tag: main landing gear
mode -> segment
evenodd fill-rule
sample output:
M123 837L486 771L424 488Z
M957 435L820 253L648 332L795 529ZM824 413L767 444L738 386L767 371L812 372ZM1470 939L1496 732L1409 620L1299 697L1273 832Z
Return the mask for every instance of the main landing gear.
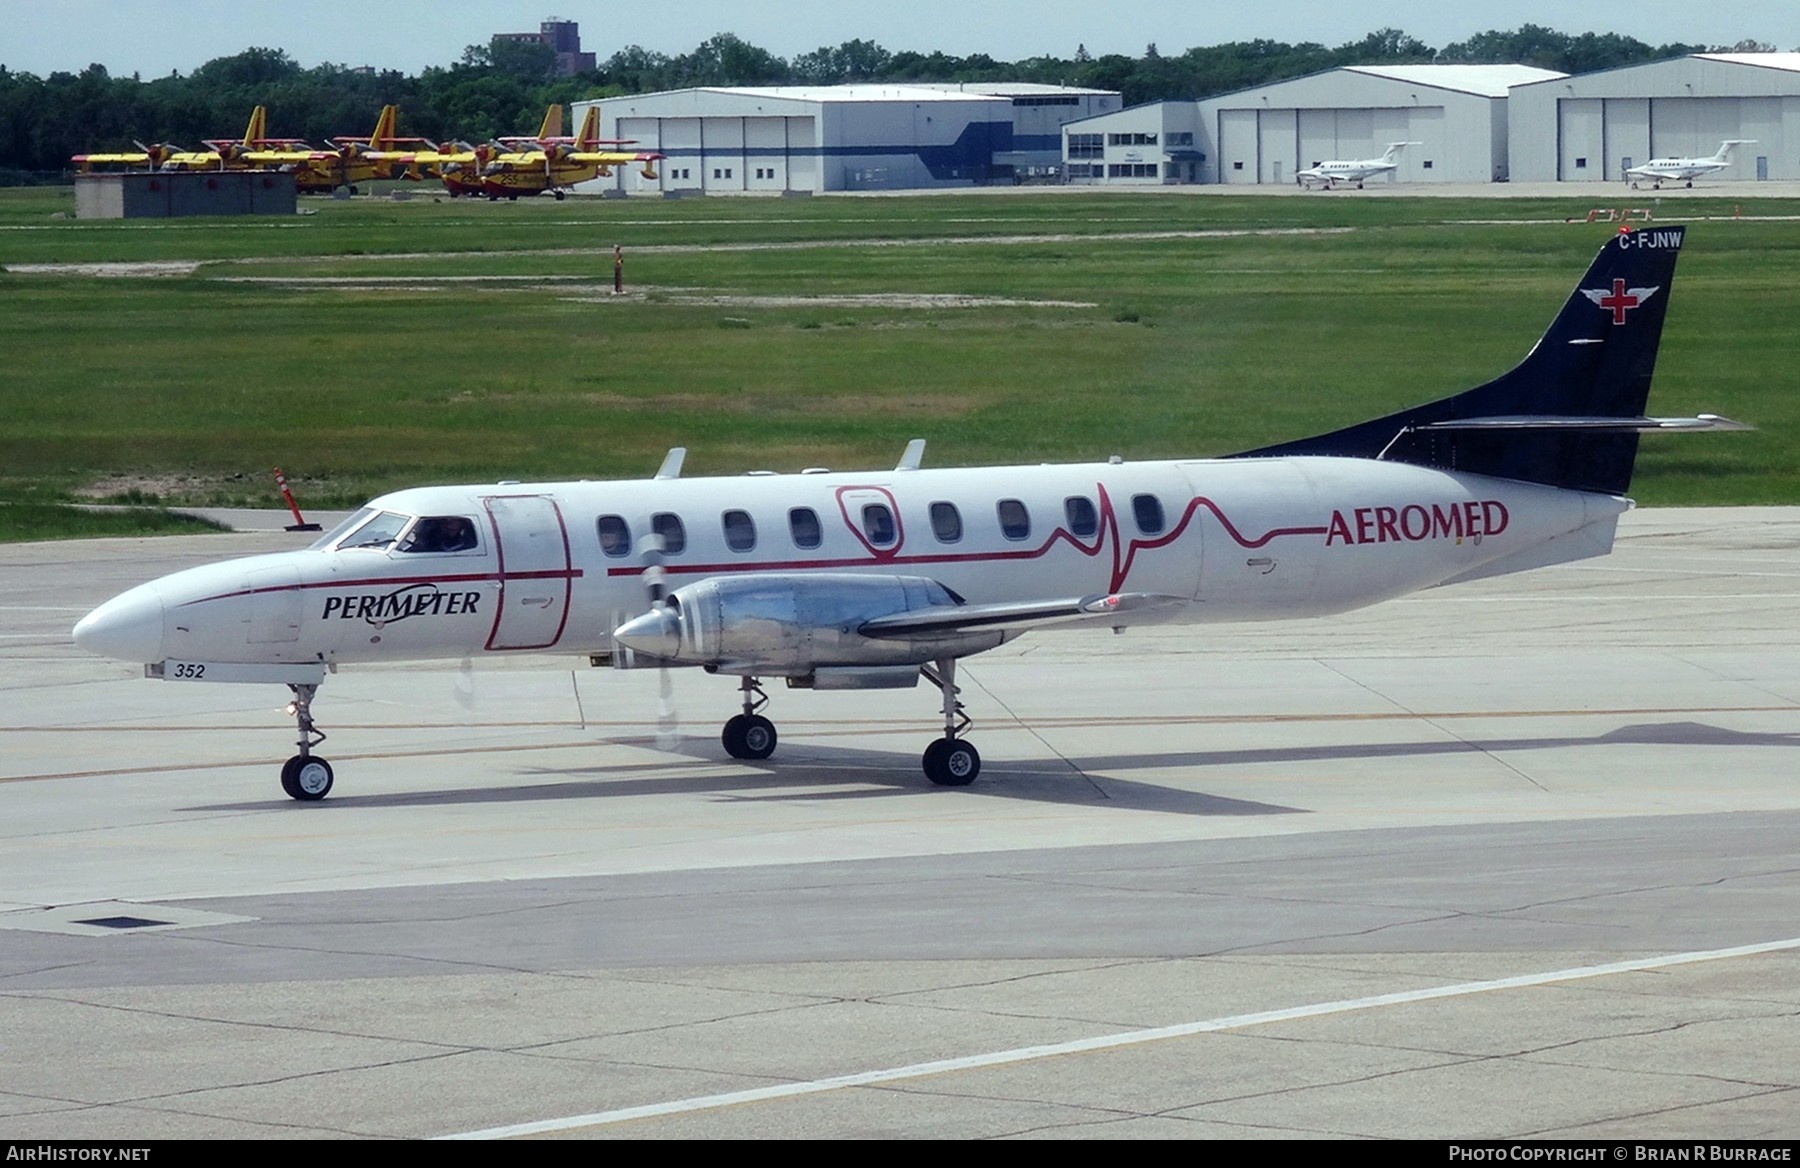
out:
M961 737L971 723L959 698L954 680L956 664L952 657L921 667L921 675L940 689L943 696L944 736L931 743L922 756L923 772L933 784L941 786L968 786L980 774L981 758L974 746ZM742 712L725 722L721 738L726 753L735 759L762 760L773 755L778 738L774 724L758 712L768 704L768 697L755 677L741 678Z
M944 736L929 745L922 758L923 771L933 784L941 786L968 786L978 776L981 765L980 755L973 745L959 736L972 724L958 697L959 690L955 683L956 660L947 658L921 668L921 675L940 689L943 698Z
M318 688L316 684L289 684L294 697L286 709L296 718L300 736L297 742L299 753L286 761L281 772L281 787L291 798L302 801L319 801L331 791L334 776L329 761L312 754L312 748L323 742L328 736L316 727L310 713L310 704Z

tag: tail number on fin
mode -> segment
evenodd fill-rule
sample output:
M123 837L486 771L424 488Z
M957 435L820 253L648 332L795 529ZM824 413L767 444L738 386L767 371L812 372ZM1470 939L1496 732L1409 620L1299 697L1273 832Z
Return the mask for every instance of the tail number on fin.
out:
M1647 229L1620 233L1616 237L1619 249L1642 248L1674 250L1681 248L1683 236L1682 230Z

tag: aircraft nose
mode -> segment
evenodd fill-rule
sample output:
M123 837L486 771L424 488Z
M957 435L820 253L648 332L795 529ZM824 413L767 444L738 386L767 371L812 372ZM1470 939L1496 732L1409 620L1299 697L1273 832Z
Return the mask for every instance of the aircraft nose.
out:
M145 585L130 590L106 602L82 618L72 630L73 642L83 650L102 656L120 660L149 663L163 659L164 609L162 596L152 587Z
M630 620L615 629L613 636L618 643L638 653L666 660L678 659L681 649L681 634L678 612L668 608L658 608Z

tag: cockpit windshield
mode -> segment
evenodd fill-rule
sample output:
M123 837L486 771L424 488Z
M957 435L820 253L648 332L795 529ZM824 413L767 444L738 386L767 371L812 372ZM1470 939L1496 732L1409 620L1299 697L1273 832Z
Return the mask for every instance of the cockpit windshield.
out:
M385 549L391 546L408 524L412 522L413 517L395 512L381 511L371 515L337 544L338 550L357 549Z
M333 546L337 541L350 532L363 525L371 517L377 513L375 509L366 507L357 511L336 525L309 545L308 550L325 550Z

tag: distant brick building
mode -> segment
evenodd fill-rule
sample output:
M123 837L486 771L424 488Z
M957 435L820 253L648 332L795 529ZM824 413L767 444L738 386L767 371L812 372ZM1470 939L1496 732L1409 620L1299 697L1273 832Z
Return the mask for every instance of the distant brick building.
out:
M554 71L556 75L567 76L593 71L597 66L596 53L581 51L578 22L551 17L541 23L538 33L496 33L491 40L527 43L541 43L551 48L555 55Z

